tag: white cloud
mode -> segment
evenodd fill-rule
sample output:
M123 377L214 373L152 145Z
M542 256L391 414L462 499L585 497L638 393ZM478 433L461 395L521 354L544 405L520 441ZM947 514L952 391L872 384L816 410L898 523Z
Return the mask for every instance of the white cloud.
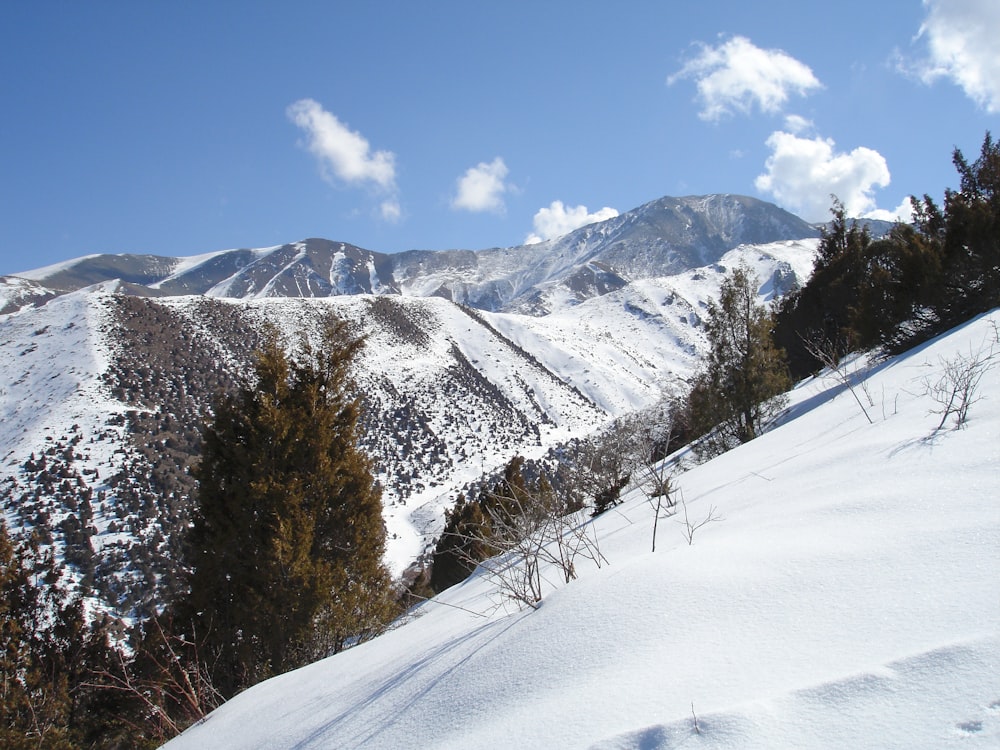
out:
M920 30L920 36L925 38L928 46L929 58L918 66L917 72L926 84L943 77L949 78L963 89L967 95L988 112L995 113L1000 112L1000 52L997 39L1000 34L1000 3L995 0L924 0L927 16Z
M535 215L533 220L534 232L528 235L525 244L532 244L564 235L580 227L619 216L619 212L615 208L605 207L590 214L586 206L567 207L560 200L555 200L547 207L541 208Z
M909 196L901 201L900 205L894 210L877 209L864 214L863 218L882 220L893 222L900 221L906 223L912 222L913 218L912 206Z
M307 134L306 148L317 158L324 178L331 182L338 180L350 184L370 184L383 191L392 192L396 191L395 155L388 151L372 151L369 142L359 133L351 130L334 115L326 110L316 101L306 98L295 102L287 108L287 117Z
M809 221L822 221L827 218L831 204L831 195L835 195L843 204L849 216L862 216L877 209L872 190L889 185L890 173L884 157L876 151L865 147L859 147L848 153L837 153L833 139L815 138L803 138L789 132L775 131L766 141L772 152L765 164L766 172L755 179L755 186L759 191L772 195L779 204Z
M393 197L383 201L380 206L380 214L382 219L389 222L394 223L399 221L402 215L402 210L397 198Z
M457 192L451 203L452 208L478 212L488 212L503 213L505 209L503 196L510 188L504 181L509 171L502 158L496 157L491 163L482 162L466 171L457 181Z
M790 132L797 135L812 131L815 123L801 116L792 114L785 117L785 129Z
M698 117L712 122L736 110L748 114L755 105L765 112L774 113L780 110L792 94L804 95L822 86L808 66L780 50L765 50L755 46L745 37L735 36L715 47L701 44L699 53L685 63L682 69L668 78L668 86L678 80L691 78L695 80L702 107Z

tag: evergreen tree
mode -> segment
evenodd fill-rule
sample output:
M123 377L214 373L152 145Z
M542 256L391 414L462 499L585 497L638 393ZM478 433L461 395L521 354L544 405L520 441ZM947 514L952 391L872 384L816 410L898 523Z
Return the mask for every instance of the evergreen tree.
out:
M466 500L463 495L459 495L453 508L445 512L445 526L434 550L429 585L433 591L439 593L465 579L473 572L476 563L490 557L489 545L483 540L488 537L488 520L483 511L483 504L478 500Z
M716 454L756 437L768 421L785 406L784 394L791 385L783 353L772 341L772 316L756 299L759 280L747 267L739 266L723 281L718 302L709 302L706 328L710 349L705 367L696 377L688 403L688 418L695 433L705 435L702 445L710 454Z
M98 617L88 621L80 596L70 596L59 583L59 576L52 553L43 554L33 538L18 544L11 538L4 523L0 521L0 747L13 749L69 750L73 748L132 747L140 744L125 737L119 717L122 706L98 687L99 677L114 661L108 638L108 621Z
M869 350L877 347L888 351L896 349L913 335L913 331L925 329L935 318L927 304L935 296L942 274L941 266L942 260L940 244L908 225L896 224L886 236L871 243L866 252L854 303L850 309L851 338L856 349Z
M848 218L843 204L834 197L830 226L823 228L812 275L804 287L794 292L782 301L774 323L774 340L787 354L792 373L800 377L822 366L810 351L818 345L838 359L856 347L855 318L854 310L865 271L866 259L872 240L867 228Z
M889 353L903 350L1000 304L1000 147L987 132L978 158L970 164L957 148L952 158L960 177L960 190L946 190L943 210L926 194L922 200L910 199L915 213L912 225L897 225L883 238L873 241L864 229L845 216L843 206L835 200L831 225L823 233L813 274L805 286L782 303L775 325L775 340L788 351L793 374L803 376L822 366L813 353L817 347L836 358L851 351L877 348Z
M987 131L978 158L970 164L958 148L953 151L953 162L960 177L959 191L946 190L943 217L928 197L924 198L924 210L919 213L923 233L941 240L943 248L943 273L933 305L940 321L935 332L942 331L1000 304L1000 143L995 143ZM940 231L943 224L943 238Z
M504 551L503 540L498 539L498 535L511 536L526 535L541 525L543 519L565 515L569 511L557 496L547 478L542 474L534 483L524 477L524 457L514 456L505 467L503 477L489 487L484 487L475 500L466 500L464 496L459 496L454 507L445 513L445 527L435 547L430 582L431 589L438 593L468 577L479 563Z
M382 561L385 539L380 497L367 458L355 447L359 404L349 396L349 369L364 341L350 335L344 322L326 319L322 348L314 349L304 338L294 359L287 357L272 329L257 359L254 383L219 401L213 423L205 430L195 522L189 538L190 594L179 606L176 622L190 621L204 642L216 687L226 697L269 676L292 669L345 647L352 639L367 637L381 629L391 615L391 585Z

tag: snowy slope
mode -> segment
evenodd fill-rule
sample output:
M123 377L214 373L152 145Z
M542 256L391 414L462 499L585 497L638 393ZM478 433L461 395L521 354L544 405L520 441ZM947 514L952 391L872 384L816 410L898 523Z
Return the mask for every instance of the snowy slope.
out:
M651 405L662 395L675 395L685 388L682 383L696 371L707 345L701 324L709 299L716 299L724 275L741 264L750 268L761 282L759 297L762 304L800 284L810 276L818 241L810 239L734 248L710 266L697 268L673 276L644 279L630 283L622 289L572 305L561 306L558 299L551 299L557 311L541 317L493 313L489 318L504 335L536 355L549 369L573 384L611 415L620 416Z
M56 295L54 291L35 281L25 278L10 276L0 278L0 314L12 312L32 304L39 304Z
M3 361L0 367L0 444L5 450L0 458L7 468L25 460L34 445L43 448L74 426L76 431L90 435L106 432L122 432L106 424L110 415L124 411L124 407L108 396L99 377L108 364L109 352L99 332L107 325L99 290L90 294L81 293L62 296L37 309L26 309L0 319L0 351ZM110 461L114 446L109 442L91 442L82 449L87 453L86 469L92 469Z
M798 385L785 423L751 443L683 474L676 480L694 523L714 511L724 519L699 529L689 547L676 518L661 520L656 552L651 554L652 511L639 492L593 522L609 565L580 569L580 579L550 590L537 612L505 608L488 578L476 576L418 609L409 622L370 643L249 689L168 745L171 750L226 748L602 748L994 748L1000 745L1000 461L1000 366L986 372L966 427L933 432L939 418L925 388L939 377L943 360L996 344L999 310L905 356L862 372L874 423L870 425L851 395L830 376Z

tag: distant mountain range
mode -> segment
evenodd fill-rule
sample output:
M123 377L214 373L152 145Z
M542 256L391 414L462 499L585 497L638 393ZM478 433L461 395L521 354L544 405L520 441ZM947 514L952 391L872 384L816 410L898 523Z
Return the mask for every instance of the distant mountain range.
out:
M481 250L416 250L390 255L339 242L316 238L265 249L236 249L181 259L144 255L93 255L0 281L0 313L99 283L115 282L121 291L142 296L202 295L212 297L251 299L266 297L325 297L358 294L393 294L442 297L480 310L541 315L618 289L637 279L671 275L707 264L738 245L817 237L818 229L775 205L741 195L711 195L679 198L664 197L616 217L537 244Z
M274 325L289 344L314 331L322 312L332 309L368 338L355 374L364 408L362 443L382 484L391 568L400 573L441 531L443 512L463 487L519 454L537 458L683 388L706 346L701 319L726 270L745 262L760 276L760 299L770 299L802 283L811 271L819 230L775 206L745 196L717 195L661 199L547 242L505 249L417 251L388 255L329 240L311 239L271 248L221 251L188 258L97 254L0 280L0 487L0 506L12 529L35 529L62 555L74 577L92 587L105 608L123 614L150 610L177 582L177 549L196 485L189 471L199 454L200 428L218 394L246 377L264 324Z

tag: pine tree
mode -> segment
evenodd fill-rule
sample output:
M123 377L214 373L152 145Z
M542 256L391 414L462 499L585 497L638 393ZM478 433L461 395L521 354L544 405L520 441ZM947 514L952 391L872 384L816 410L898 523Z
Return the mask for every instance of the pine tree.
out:
M295 357L290 359L279 344L276 332L271 330L256 362L254 383L219 401L213 423L205 430L195 522L189 538L190 594L179 606L176 622L190 621L205 645L218 689L227 697L254 683L344 648L352 639L368 637L383 627L391 613L391 582L382 561L385 539L380 497L368 461L355 445L359 403L350 397L349 369L364 341L349 334L346 324L331 318L325 321L322 347L316 350L303 338Z
M483 540L488 538L488 520L483 511L483 506L479 500L466 500L463 495L459 495L453 508L445 512L445 526L434 550L429 585L432 590L439 593L468 577L473 571L476 563L490 557L489 545Z
M524 477L524 457L514 456L505 467L503 476L490 487L484 487L475 499L467 500L461 495L457 498L455 506L445 514L445 527L435 547L429 586L438 593L468 577L479 563L509 549L509 544L536 531L548 518L558 518L569 512L543 473L534 483Z
M706 435L703 445L710 453L718 453L757 437L762 429L785 405L784 393L791 385L782 351L772 341L772 317L766 308L758 304L756 298L759 281L747 267L739 266L723 281L718 302L709 302L706 328L710 349L705 367L696 377L688 405L689 418L694 432Z

